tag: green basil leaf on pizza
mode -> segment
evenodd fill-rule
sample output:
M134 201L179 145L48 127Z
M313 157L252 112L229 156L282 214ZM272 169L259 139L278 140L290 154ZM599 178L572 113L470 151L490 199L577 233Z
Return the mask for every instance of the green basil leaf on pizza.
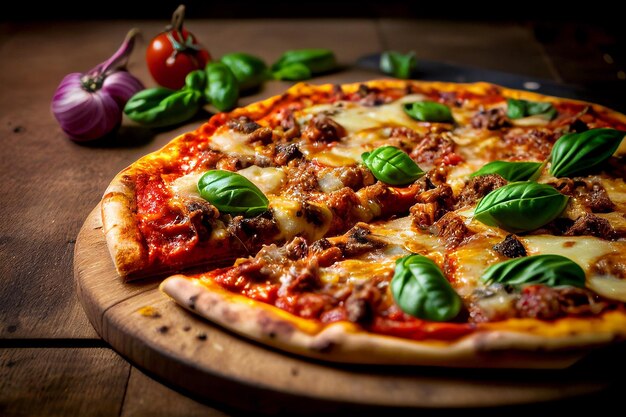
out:
M366 152L362 154L362 160L375 177L377 179L387 184L394 185L405 185L413 182L425 174L417 164L412 160L410 156L398 148L391 146L383 146L371 152Z
M474 212L474 218L487 225L499 227L513 233L528 231L536 229L550 222L560 215L567 205L568 197L560 193L554 188L548 185L531 182L514 182L493 191L480 200Z
M498 283L517 286L529 284L541 284L553 287L558 286L566 286L585 287L585 273L579 265L568 258L560 255L546 254L513 259L493 265L486 269L481 278L482 281L488 284Z
M473 177L492 174L498 174L506 180L512 182L523 181L527 181L537 174L543 164L539 162L519 162L497 161L493 161L488 163L481 168L470 175L470 177Z
M558 139L553 146L550 157L551 161L550 173L556 177L570 177L584 174L598 167L609 159L615 152L620 145L626 133L626 132L614 129L604 128L599 128L580 133L573 133L567 134Z
M413 254L397 259L394 275L391 281L391 291L395 301L405 313L418 318L434 321L447 321L457 316L460 311L462 305L460 297L452 287L438 266L430 259L421 255Z
M198 190L203 198L208 201L217 208L220 212L232 214L241 214L247 217L252 217L267 211L269 204L268 199L256 185L242 175L233 172L222 170L210 170L203 174L198 181Z

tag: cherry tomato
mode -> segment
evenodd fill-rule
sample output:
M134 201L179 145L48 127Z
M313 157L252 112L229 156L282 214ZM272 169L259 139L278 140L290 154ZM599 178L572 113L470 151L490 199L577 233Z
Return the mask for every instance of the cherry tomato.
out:
M180 8L173 13L171 28L156 36L150 43L147 49L146 56L147 65L152 76L159 85L172 89L181 89L184 85L186 75L194 70L204 68L211 57L208 51L197 42L195 36L182 27L184 15L184 7Z

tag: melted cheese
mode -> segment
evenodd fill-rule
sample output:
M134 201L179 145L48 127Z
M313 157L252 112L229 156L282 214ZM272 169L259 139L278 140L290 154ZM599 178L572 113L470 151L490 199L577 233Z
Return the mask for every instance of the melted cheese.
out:
M280 231L274 240L289 240L296 236L301 236L310 241L314 241L320 239L325 235L329 228L332 220L332 214L329 209L320 205L310 204L317 213L322 224L315 224L309 221L306 217L304 208L302 203L277 196L268 196L270 202L269 207L272 211Z
M298 118L301 123L308 122L313 115L321 113L327 114L335 121L345 128L349 134L364 130L395 125L409 127L418 130L424 130L424 127L406 114L402 108L403 104L408 102L424 100L424 96L416 94L406 96L391 103L377 106L365 106L357 103L341 101L333 104L324 104L310 107L303 112L303 116Z
M588 273L594 260L603 255L612 252L616 249L615 243L605 240L589 236L568 237L564 236L537 235L535 236L526 236L519 239L524 243L529 255L544 254L553 254L565 256L577 263Z
M237 156L255 156L255 149L248 143L249 136L230 129L226 126L221 126L211 138L209 145L211 149L223 152L228 155Z
M255 184L264 194L274 194L279 191L286 177L286 175L281 168L267 167L262 168L255 165L249 167L238 171L237 173L245 177Z
M193 173L178 178L171 183L169 187L175 197L190 198L200 198L200 195L197 186L198 181L203 174L204 173Z

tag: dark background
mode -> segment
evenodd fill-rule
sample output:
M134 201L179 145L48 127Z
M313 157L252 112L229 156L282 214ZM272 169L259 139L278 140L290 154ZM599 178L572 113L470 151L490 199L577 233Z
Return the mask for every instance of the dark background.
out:
M611 11L610 4L598 2L579 7L570 2L531 1L515 2L469 2L419 1L410 2L393 0L379 1L363 0L358 2L340 1L285 1L275 0L253 1L199 1L187 0L187 19L260 19L271 18L288 19L309 18L332 19L369 18L373 19L386 18L445 21L477 21L500 24L509 22L528 26L550 59L554 77L559 83L580 87L593 93L592 97L611 97L606 103L614 103L626 94L626 34L621 13ZM28 1L15 1L3 6L0 21L10 24L32 23L36 24L48 21L77 21L111 19L143 20L148 19L161 20L166 24L180 1L135 1L110 0L101 2L72 3L51 1L35 5ZM496 28L493 37L499 36ZM521 67L519 73L525 73Z

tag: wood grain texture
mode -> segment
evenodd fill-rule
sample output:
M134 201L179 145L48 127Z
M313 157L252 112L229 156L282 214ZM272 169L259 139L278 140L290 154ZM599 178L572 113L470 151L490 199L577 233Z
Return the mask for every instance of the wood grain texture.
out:
M106 348L66 348L60 349L32 348L30 349L0 349L0 415L8 417L67 416L115 416L119 414L131 366L111 350Z
M407 52L415 49L418 61L421 58L463 65L486 68L525 75L558 80L557 75L550 66L539 43L534 39L531 29L516 23L445 21L382 19L379 24L384 48Z
M137 368L132 368L126 392L126 396L120 417L139 417L143 416L158 417L227 417L229 414L211 407L184 395L156 381Z
M237 336L187 312L168 299L155 288L146 287L141 291L121 283L107 255L103 232L93 226L98 224L99 210L94 209L78 237L75 268L79 296L91 320L105 340L131 361L173 384L208 400L244 409L273 413L301 410L304 403L307 414L342 409L357 410L363 407L417 407L424 408L492 406L545 401L597 391L606 386L606 381L578 377L565 371L555 372L478 371L434 368L365 366L347 366L311 361L266 348Z

